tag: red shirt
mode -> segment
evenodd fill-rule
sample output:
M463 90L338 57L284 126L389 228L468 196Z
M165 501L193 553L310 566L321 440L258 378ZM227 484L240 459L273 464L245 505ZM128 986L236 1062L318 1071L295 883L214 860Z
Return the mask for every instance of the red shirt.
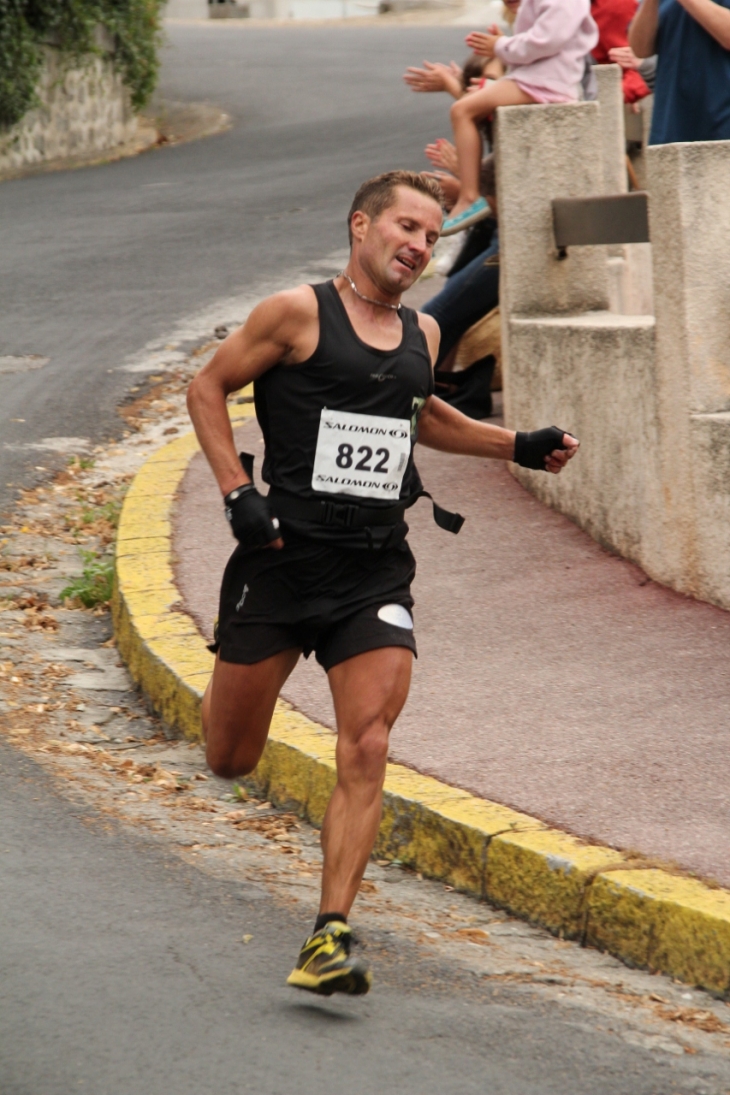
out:
M638 8L638 0L592 0L591 13L599 29L599 42L592 51L592 56L598 64L612 63L607 52L612 48L628 46L628 28ZM638 72L634 70L624 70L622 76L624 102L632 103L650 94L650 90Z

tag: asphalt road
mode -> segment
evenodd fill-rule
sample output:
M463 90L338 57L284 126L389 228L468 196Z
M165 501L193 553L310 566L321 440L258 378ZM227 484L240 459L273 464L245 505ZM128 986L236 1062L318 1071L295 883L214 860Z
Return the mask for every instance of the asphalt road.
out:
M26 485L61 458L50 450L26 448L56 437L102 439L121 427L115 409L131 378L116 370L126 357L169 330L178 319L222 297L306 265L306 261L346 246L345 216L356 187L366 177L391 167L426 167L422 149L428 140L449 130L446 97L412 94L399 79L406 65L425 56L460 57L463 51L463 29L431 27L355 28L343 27L243 28L216 24L204 27L169 25L160 92L163 99L212 102L233 115L234 128L219 136L159 150L106 166L57 172L0 184L0 514L14 493L6 484ZM4 357L50 359L43 368L3 373Z
M619 1035L622 1027L573 1007L542 1001L511 984L482 985L405 939L384 933L374 955L378 984L368 998L324 1001L296 994L282 984L301 942L302 924L255 886L218 881L83 807L65 802L35 763L0 745L0 862L4 880L0 893L2 1007L0 1011L0 1089L4 1095L203 1095L335 1095L352 1090L367 1095L604 1095L667 1095L671 1092L720 1094L719 1076L701 1078L685 1060L632 1045ZM240 946L242 925L256 940L251 947Z

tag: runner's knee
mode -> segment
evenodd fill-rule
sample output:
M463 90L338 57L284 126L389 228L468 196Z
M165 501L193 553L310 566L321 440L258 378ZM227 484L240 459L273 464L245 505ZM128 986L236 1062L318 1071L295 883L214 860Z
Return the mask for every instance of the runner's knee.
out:
M262 751L259 747L245 741L237 741L233 743L229 743L216 739L216 735L208 730L206 744L206 760L209 767L216 776L226 779L232 779L250 774L257 766Z
M383 717L379 716L366 723L358 733L340 740L338 751L338 766L343 773L359 780L380 780L387 761L389 745L389 729Z
M459 120L470 116L468 97L455 101L450 108L450 115L452 122L455 120Z

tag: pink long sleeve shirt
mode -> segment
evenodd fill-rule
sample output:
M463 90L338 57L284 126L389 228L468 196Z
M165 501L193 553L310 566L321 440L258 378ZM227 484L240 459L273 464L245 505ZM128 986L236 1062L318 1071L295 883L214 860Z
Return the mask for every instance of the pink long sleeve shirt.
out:
M495 46L495 53L508 67L507 75L528 90L532 88L547 90L554 97L570 101L578 99L580 83L584 73L586 56L598 42L598 28L591 15L590 0L522 0L514 25L514 36L500 37Z

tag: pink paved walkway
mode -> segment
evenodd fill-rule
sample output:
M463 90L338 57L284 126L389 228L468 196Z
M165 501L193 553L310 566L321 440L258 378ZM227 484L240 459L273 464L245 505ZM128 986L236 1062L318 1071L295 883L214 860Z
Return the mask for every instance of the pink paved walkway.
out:
M436 528L425 500L411 510L411 543L418 561L415 617L419 651L410 699L392 734L392 758L477 794L514 807L581 836L671 861L730 886L730 614L680 596L648 581L639 569L605 552L565 518L539 504L512 479L504 465L418 450L417 462L426 486L441 503L469 518L458 538ZM207 635L217 608L218 582L232 543L211 474L200 454L192 462L181 490L176 516L177 575L185 604ZM285 697L314 719L331 726L334 722L325 676L313 660L301 662L285 688ZM263 447L254 420L238 430L240 447L260 453Z

